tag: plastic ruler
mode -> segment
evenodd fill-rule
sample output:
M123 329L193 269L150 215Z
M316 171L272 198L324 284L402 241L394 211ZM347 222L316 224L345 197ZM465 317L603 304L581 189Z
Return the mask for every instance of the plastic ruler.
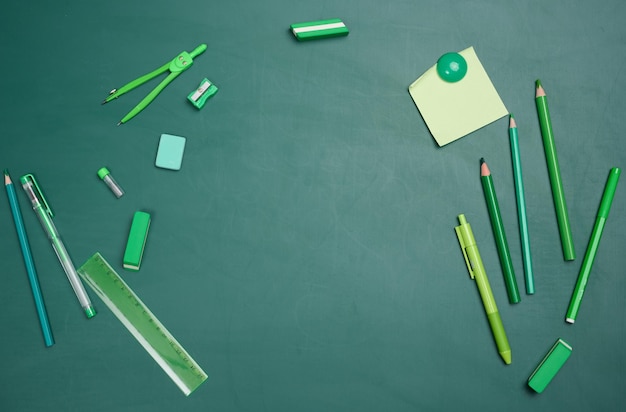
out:
M96 253L77 270L79 274L131 333L181 390L187 396L207 379L207 375L185 350L100 254Z

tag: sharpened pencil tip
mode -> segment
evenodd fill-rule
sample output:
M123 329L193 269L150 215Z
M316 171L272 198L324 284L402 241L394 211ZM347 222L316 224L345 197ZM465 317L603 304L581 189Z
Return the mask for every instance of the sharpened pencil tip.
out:
M107 100L105 99L100 103L103 105L107 103Z
M516 123L514 118L513 115L511 115L509 121L509 128L516 128Z
M539 79L537 79L535 85L536 83L536 86L537 88L542 87L541 83Z
M5 174L3 175L9 175L8 169L4 169L3 173Z
M121 121L117 123L117 126L121 125L123 123Z
M481 176L490 176L491 174L487 164L483 157L482 159L481 157L480 172Z

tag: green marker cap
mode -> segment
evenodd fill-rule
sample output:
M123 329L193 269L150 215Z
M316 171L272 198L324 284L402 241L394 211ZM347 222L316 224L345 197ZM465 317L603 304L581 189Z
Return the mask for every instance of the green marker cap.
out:
M463 78L467 72L467 63L463 56L455 52L450 52L441 56L437 62L437 71L440 77L445 81L451 83L457 82Z
M104 179L106 176L110 174L109 170L105 167L101 167L97 172L98 175L100 179Z

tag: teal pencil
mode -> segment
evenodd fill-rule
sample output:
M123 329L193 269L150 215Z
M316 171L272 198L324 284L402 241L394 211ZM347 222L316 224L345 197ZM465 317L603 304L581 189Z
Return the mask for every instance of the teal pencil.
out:
M14 220L15 225L30 285L44 340L46 348L54 345L54 340L48 316L35 267L31 252L26 230L24 225L17 196L11 179L8 170L4 169L5 186Z
M531 295L535 292L531 253L525 199L521 160L518 138L518 133L516 123L512 114L510 114L509 133L512 159L518 214L518 218L519 222L525 280L526 290L527 294Z

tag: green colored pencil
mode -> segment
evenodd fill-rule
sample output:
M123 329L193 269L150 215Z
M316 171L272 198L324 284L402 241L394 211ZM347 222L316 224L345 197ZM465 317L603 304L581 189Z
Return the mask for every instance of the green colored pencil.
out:
M512 114L510 114L509 132L516 196L522 248L523 264L525 277L526 293L530 295L535 292L529 235L527 219L523 179L522 176L522 169L516 122Z
M565 260L574 260L576 256L566 203L564 194L563 187L552 128L546 94L539 80L536 80L536 98L535 98L543 142L547 163L549 175L560 235L563 253Z
M481 181L487 205L492 228L503 273L509 301L512 304L520 302L520 297L507 241L501 216L494 186L490 171L485 160L481 158Z

